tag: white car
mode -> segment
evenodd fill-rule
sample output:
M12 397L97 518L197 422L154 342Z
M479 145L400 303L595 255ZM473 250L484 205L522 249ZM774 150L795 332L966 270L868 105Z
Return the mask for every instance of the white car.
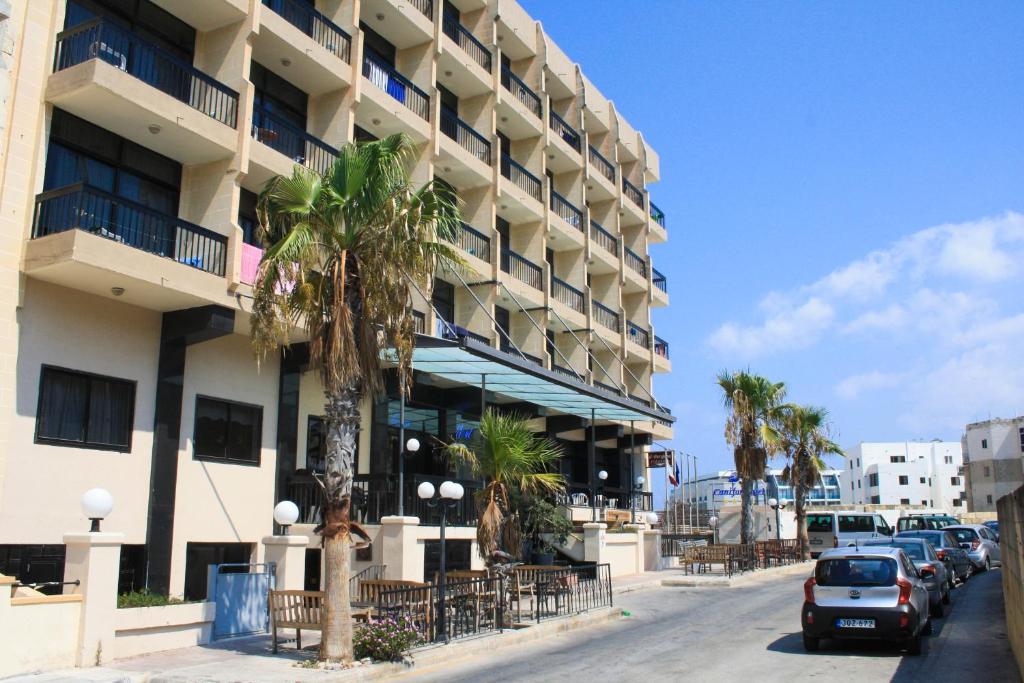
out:
M816 512L807 514L807 528L812 557L816 557L822 552L830 548L851 546L860 540L886 539L892 537L894 530L881 515L870 513L844 512Z

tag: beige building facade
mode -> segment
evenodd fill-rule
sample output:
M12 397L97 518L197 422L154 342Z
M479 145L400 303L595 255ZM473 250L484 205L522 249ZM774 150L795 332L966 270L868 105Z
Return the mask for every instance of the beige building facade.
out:
M962 439L964 456L967 509L971 512L996 512L998 499L1012 493L1024 484L1024 416L1008 419L993 419L967 425Z
M672 418L653 396L653 376L671 371L668 343L655 335L650 309L668 305L667 281L652 265L648 246L667 240L664 214L653 204L646 186L659 180L659 158L645 139L523 9L509 0L143 0L35 0L12 3L1 35L6 93L0 197L0 570L24 581L61 580L65 533L88 528L77 501L86 488L108 488L116 505L103 527L122 534L120 586L202 598L207 564L263 561L261 538L275 531L270 511L280 499L297 501L307 533L319 518L317 474L322 466L322 390L301 345L257 364L248 341L253 277L262 252L253 233L255 197L268 179L301 164L323 171L341 144L403 132L415 142L414 180L443 179L457 192L466 224L457 242L473 272L440 275L432 290L414 300L422 347L412 397L403 407L395 392L363 401L355 515L380 539L384 517L419 516L415 545L426 577L437 564L436 521L414 498L416 483L458 477L435 445L471 436L487 405L520 412L565 448L563 470L577 506L650 508L650 482L635 488L648 444L672 438ZM475 565L472 504L457 512L448 566ZM438 356L491 369L491 379L462 377L435 360ZM356 558L360 566L387 563L384 540ZM308 586L319 581L315 538L307 560ZM415 434L426 447L403 455L401 439ZM526 377L536 391L528 396L513 387L510 377Z

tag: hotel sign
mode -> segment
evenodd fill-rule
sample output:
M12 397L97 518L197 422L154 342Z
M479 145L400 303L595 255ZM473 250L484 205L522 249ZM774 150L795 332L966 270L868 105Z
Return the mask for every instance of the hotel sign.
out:
M668 467L670 468L674 466L674 450L663 450L659 451L651 451L647 453L647 468L659 468Z

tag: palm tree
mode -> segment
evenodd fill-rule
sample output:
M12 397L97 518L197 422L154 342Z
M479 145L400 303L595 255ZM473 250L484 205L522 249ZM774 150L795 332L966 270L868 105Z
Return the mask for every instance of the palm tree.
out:
M478 553L487 563L491 562L493 551L502 546L513 555L519 556L521 536L515 502L523 496L537 495L542 496L555 494L564 488L564 478L553 470L562 454L560 447L549 439L538 437L528 429L526 421L520 416L487 410L481 419L479 440L474 451L467 444L455 443L447 448L455 463L466 466L474 476L484 480L487 484L477 495L478 518L477 531Z
M733 446L736 472L741 481L741 543L750 543L754 541L753 514L753 491L755 482L764 478L768 457L777 451L778 445L774 432L770 429L775 413L785 397L785 383L773 383L764 377L745 371L731 373L723 370L717 377L717 382L723 391L723 402L726 409L730 411L725 425L725 437L728 444Z
M810 490L817 484L825 467L823 455L843 455L843 451L837 443L831 440L827 410L821 407L786 404L777 411L776 424L770 427L781 450L788 459L781 477L794 488L795 512L797 532L802 559L810 559L810 553L806 517L806 499Z
M349 588L349 558L353 532L365 538L365 533L349 517L359 419L358 404L364 393L382 391L382 345L390 348L401 377L408 377L414 340L414 325L410 305L413 286L429 288L439 264L459 259L440 239L452 240L460 220L452 193L431 183L415 188L407 173L413 147L407 136L395 135L379 141L342 146L335 162L323 175L298 165L291 175L272 178L260 195L257 208L266 250L253 287L251 339L258 357L265 358L289 344L293 329L304 329L309 341L310 363L318 372L324 388L327 435L323 520L317 531L322 535L325 561L323 633L319 658L330 661L350 662L353 654Z

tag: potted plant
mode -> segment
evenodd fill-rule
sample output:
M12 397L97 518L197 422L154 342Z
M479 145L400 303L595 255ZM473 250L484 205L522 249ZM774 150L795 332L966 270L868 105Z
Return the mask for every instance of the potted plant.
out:
M564 545L573 529L572 523L565 515L560 508L549 501L538 497L533 497L528 502L524 514L524 535L530 542L534 563L540 565L553 565L557 547Z

